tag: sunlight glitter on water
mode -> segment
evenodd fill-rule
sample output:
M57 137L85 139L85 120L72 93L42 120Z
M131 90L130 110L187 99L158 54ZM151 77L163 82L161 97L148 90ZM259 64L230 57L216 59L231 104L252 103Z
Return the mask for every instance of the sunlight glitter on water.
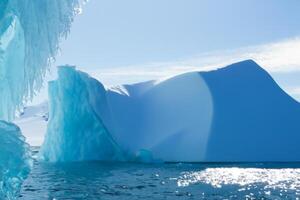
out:
M177 183L178 187L187 187L193 184L209 184L216 188L220 188L226 185L236 185L242 188L237 189L240 192L249 189L254 186L263 185L264 192L267 196L271 194L270 188L272 190L278 190L283 192L294 191L296 196L300 195L300 169L284 168L286 169L271 169L249 168L243 168L233 167L231 168L208 168L204 170L200 171L188 172L184 172L177 179Z
M248 168L234 168L209 168L202 171L196 172L183 172L181 176L178 178L177 183L179 187L185 187L195 183L200 182L210 184L215 187L220 187L225 184L235 184L243 186L252 184L263 183L267 184L266 188L271 188L294 189L300 189L300 169L270 169Z

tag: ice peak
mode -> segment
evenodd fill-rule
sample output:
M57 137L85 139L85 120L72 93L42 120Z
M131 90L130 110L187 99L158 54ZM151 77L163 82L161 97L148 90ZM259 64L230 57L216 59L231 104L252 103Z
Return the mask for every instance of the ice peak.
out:
M264 70L263 71L265 70L253 60L251 59L247 59L249 60L245 60L234 63L227 66L222 69L227 70L247 70L248 73L248 70L255 71L260 71Z

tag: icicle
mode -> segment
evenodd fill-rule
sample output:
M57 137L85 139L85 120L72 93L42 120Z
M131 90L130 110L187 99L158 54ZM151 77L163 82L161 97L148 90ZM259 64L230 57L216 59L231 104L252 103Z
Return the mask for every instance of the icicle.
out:
M80 7L80 0L1 0L0 5L0 119L11 120L14 118L16 110L20 109L26 101L30 100L34 95L41 88L45 74L50 65L50 60L53 60L59 49L59 43L61 38L66 37L70 29L71 24Z

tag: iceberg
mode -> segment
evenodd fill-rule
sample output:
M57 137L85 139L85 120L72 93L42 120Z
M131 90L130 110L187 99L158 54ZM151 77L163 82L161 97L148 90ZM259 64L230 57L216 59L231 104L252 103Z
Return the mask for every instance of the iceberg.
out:
M10 121L14 118L16 111L23 107L25 102L31 99L37 91L41 88L46 71L50 67L50 62L55 56L58 51L58 47L60 39L68 34L73 17L78 11L80 0L1 0L0 5L0 97L0 119Z
M46 137L40 153L41 158L50 162L65 161L98 160L151 162L155 161L180 162L243 162L276 161L300 161L300 153L297 149L297 143L300 138L300 124L298 120L300 116L300 104L281 89L267 72L252 60L248 60L211 71L186 73L161 81L150 81L134 84L105 88L100 82L83 72L77 70L73 67L63 66L58 69L58 79L49 83L50 106L48 127Z
M0 156L0 199L17 199L20 191L22 182L27 176L29 174L32 163L31 154L29 149L29 145L25 143L25 140L21 133L20 129L16 125L0 120L0 147L1 151Z
M41 158L47 161L65 161L98 160L121 161L125 160L146 162L162 160L170 161L174 160L197 159L192 155L186 155L186 151L200 152L198 156L204 156L203 152L206 140L205 135L197 134L199 132L208 132L210 127L210 118L212 114L212 106L209 91L202 79L195 73L185 74L160 83L148 82L132 85L125 85L121 87L106 90L102 84L93 78L82 72L78 71L73 67L64 66L58 69L58 79L49 83L49 119L47 133L40 152ZM176 149L169 149L164 145L177 145ZM178 90L182 91L182 96L178 96ZM187 95L194 98L186 98ZM204 124L199 127L198 123Z

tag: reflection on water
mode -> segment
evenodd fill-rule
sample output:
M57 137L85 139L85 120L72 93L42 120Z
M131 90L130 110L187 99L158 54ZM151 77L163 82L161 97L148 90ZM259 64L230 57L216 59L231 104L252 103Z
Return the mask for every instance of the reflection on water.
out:
M220 191L225 191L227 194L231 189L231 193L237 193L232 196L239 197L247 197L251 199L262 198L264 197L270 199L299 199L300 195L300 169L285 168L281 169L253 168L241 168L235 167L225 168L221 168L208 168L204 170L191 172L183 172L180 177L176 179L178 187L188 187L191 185L200 184L206 184L210 185L215 188L220 188ZM221 188L225 188L222 190Z
M25 182L22 189L20 199L32 200L55 199L119 199L123 200L146 199L233 199L296 199L300 197L300 163L282 164L187 164L176 163L170 164L148 165L129 163L108 163L94 162L59 164L36 163L30 176Z
M212 186L220 188L223 185L238 185L243 186L255 184L266 184L266 188L270 189L272 188L277 189L275 188L281 189L292 190L300 188L300 169L292 169L288 168L284 169L270 169L248 168L242 168L233 167L229 168L209 168L201 171L195 172L184 172L177 180L178 186L185 187L189 186L191 184L202 183L211 184Z

